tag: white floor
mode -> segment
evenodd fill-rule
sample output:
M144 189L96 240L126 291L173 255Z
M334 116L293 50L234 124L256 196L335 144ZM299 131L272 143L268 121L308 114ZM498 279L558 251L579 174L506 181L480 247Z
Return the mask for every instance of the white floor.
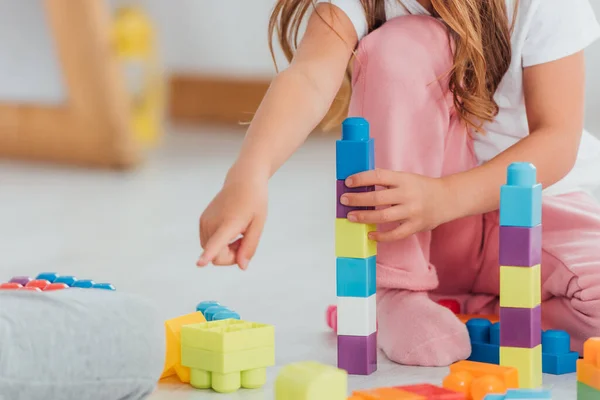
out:
M194 265L200 252L197 230L198 217L217 190L239 147L243 131L219 128L187 129L179 128L165 139L165 145L149 157L147 164L135 172L123 173L72 169L39 165L35 166L5 161L0 163L0 280L16 275L33 274L48 270L111 282L120 290L137 293L154 299L165 319L193 311L199 301L214 299L237 310L244 319L274 324L277 332L276 350L277 367L269 369L268 382L264 389L221 395L173 383L161 383L151 400L224 398L262 400L273 399L272 386L279 366L302 360L314 360L335 365L335 338L327 329L324 322L325 307L335 301L333 240L334 196L334 137L313 137L272 180L269 218L258 254L247 273L231 268L210 268L199 270ZM426 382L440 384L448 368L437 369L404 367L390 363L381 355L378 372L371 377L350 377L350 389L368 388ZM575 399L575 376L545 377L545 385L553 388L554 399L563 400Z

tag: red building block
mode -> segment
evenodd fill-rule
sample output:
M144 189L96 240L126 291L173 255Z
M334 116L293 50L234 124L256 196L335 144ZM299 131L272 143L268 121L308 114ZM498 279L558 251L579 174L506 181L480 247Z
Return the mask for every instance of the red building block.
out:
M460 393L455 391L444 388L429 384L421 384L419 385L399 386L395 388L408 392L424 396L429 400L465 400L466 398L464 393Z
M50 286L50 282L46 280L33 280L28 283L27 283L25 287L30 287L39 288L40 290L44 290L49 284Z
M455 314L460 314L461 312L461 306L459 302L453 299L442 299L438 301L438 304L445 307L449 309Z
M13 290L18 289L24 287L20 284L15 282L9 282L11 283L6 283L0 284L0 290Z
M53 283L51 284L50 284L43 289L43 291L50 291L61 290L69 288L69 286L63 283Z

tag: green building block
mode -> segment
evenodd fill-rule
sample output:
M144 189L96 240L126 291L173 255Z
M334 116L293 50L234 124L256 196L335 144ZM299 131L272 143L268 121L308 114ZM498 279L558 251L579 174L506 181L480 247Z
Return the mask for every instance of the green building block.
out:
M347 372L331 366L309 361L292 364L282 368L275 382L275 400L347 400Z
M597 390L581 382L577 382L577 400L599 400L600 398L600 391Z
M232 319L214 321L184 326L181 332L181 338L182 346L201 349L216 352L227 352L274 346L274 327L269 325Z
M201 349L189 348L182 345L182 365L191 368L200 369L212 372L227 373L258 368L264 368L274 365L275 361L274 347L268 347L230 352L221 353L217 352L212 352Z

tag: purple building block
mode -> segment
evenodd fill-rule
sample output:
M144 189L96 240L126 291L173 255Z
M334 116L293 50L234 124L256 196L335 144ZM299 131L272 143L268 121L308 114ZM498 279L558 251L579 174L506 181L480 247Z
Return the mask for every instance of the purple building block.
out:
M337 180L337 197L336 214L336 218L347 218L347 214L351 211L360 210L373 210L375 207L350 207L342 205L340 201L341 196L345 193L358 193L374 191L375 190L374 186L354 188L348 188L345 184L345 180Z
M17 276L15 277L14 277L8 282L13 283L18 283L22 285L22 286L26 286L32 279L31 277L23 276Z
M533 348L541 344L541 336L542 332L541 325L541 304L533 309L523 308L514 308L500 307L500 346L505 347Z
M367 336L348 336L338 335L338 368L346 370L350 375L369 375L377 370L377 332Z
M529 267L537 265L541 263L542 233L542 224L531 228L506 226L500 226L500 237L499 260L501 266Z

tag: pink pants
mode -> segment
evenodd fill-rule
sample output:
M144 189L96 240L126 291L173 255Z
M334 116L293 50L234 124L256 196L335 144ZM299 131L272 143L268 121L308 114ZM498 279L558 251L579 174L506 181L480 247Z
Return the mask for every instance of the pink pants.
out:
M416 173L432 177L438 177L471 169L477 165L470 135L454 110L447 77L452 65L452 51L445 26L430 17L409 16L392 20L360 42L355 67L350 115L363 116L370 121L375 142L377 168ZM497 211L449 222L430 232L419 233L402 241L380 244L378 249L378 287L430 292L432 297L451 297L461 299L464 313L497 313L499 289L499 220ZM593 336L600 336L600 206L592 197L581 192L566 195L544 198L543 211L542 309L544 329L564 329L572 335L574 351L582 351L582 341Z

